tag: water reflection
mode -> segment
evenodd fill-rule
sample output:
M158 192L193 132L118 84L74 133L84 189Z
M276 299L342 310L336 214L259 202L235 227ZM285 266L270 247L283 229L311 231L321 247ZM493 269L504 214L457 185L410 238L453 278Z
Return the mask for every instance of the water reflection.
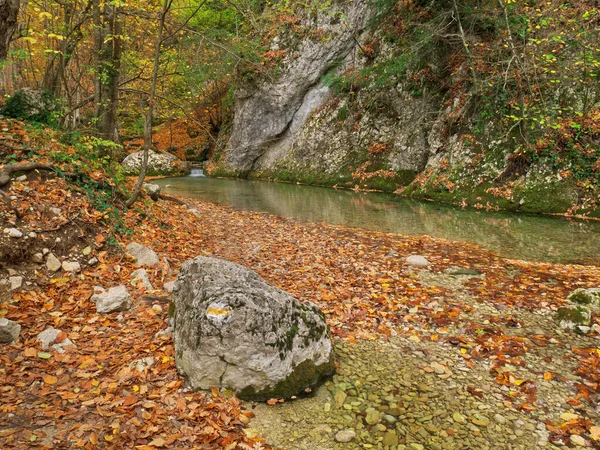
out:
M429 235L459 241L473 242L507 257L527 260L600 265L600 222L572 221L560 218L467 210L460 210L430 203L417 202L386 194L372 193L358 193L324 188L258 181L228 180L198 177L182 177L157 180L167 192L232 206L237 209L266 212L313 222L324 222L371 230L413 235Z

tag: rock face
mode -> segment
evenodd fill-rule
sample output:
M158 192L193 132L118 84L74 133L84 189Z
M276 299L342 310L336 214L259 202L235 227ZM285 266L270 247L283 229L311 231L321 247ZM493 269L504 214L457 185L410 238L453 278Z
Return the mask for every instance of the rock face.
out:
M11 343L15 341L18 337L20 333L21 327L18 323L12 321L5 318L0 318L0 343Z
M346 60L350 60L357 45L356 36L361 34L371 15L371 9L368 1L351 2L344 12L346 19L340 21L326 14L320 15L312 26L332 34L332 38L323 43L310 39L303 40L295 53L289 56L282 73L276 81L269 81L238 91L233 129L226 158L226 166L237 171L247 171L269 166L268 162L257 162L262 158L266 160L280 159L291 147L297 135L302 129L311 113L322 105L329 97L329 88L323 84L322 79L328 73L342 70ZM279 50L279 43L274 43L273 50Z
M146 266L151 267L159 264L159 259L157 254L150 248L145 246L138 243L133 242L127 245L127 252L135 259L137 267Z
M149 150L147 175L159 175L176 174L182 172L183 168L183 164L179 159L167 152L157 152ZM130 154L123 160L122 165L126 175L138 175L143 159L143 152L140 151Z
M96 303L96 309L98 313L109 313L119 311L127 311L131 306L131 297L125 286L122 285L108 289L108 291L96 294L91 297L91 301Z
M207 389L214 385L233 390L240 398L257 399L290 397L315 384L334 370L332 348L328 326L321 311L313 304L302 304L286 292L269 285L254 272L236 264L215 258L198 257L183 264L177 281L178 289L172 296L175 305L174 322L174 339L176 364L179 372L186 377L194 388Z

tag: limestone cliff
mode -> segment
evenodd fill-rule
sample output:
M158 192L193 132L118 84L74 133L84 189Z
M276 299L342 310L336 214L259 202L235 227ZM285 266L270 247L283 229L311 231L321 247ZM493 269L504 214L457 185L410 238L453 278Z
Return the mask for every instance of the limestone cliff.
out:
M583 191L572 160L555 158L553 142L544 130L532 132L536 123L515 104L527 105L536 99L524 99L510 72L515 56L499 63L506 64L505 80L479 79L478 68L469 58L475 50L465 53L464 43L474 48L502 44L501 32L492 43L489 31L460 36L456 18L459 11L440 7L434 11L413 6L385 10L368 0L354 0L302 17L302 25L314 31L299 38L283 31L272 42L271 51L285 51L285 57L275 74L246 84L238 89L232 130L227 149L216 157L214 175L245 176L351 188L376 189L471 206L539 212L593 211L596 207L598 191ZM568 92L555 91L552 95L569 99L571 105L583 105L583 94L571 85ZM593 166L593 154L600 156L598 142L591 140L592 150L585 170L600 179ZM568 127L560 116L550 131ZM444 25L444 32L431 33L427 30ZM499 28L503 16L498 15Z

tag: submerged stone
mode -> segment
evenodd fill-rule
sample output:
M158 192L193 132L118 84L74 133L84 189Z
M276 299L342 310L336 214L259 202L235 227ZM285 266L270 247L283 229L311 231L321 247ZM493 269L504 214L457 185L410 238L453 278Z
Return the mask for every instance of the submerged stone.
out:
M176 364L179 372L186 377L194 388L207 389L213 386L233 390L239 397L249 399L288 398L314 386L320 379L334 372L332 347L329 330L322 312L313 304L303 304L287 293L268 284L254 272L236 264L215 258L198 257L186 262L182 267L177 281L178 289L173 295L174 309L174 338Z

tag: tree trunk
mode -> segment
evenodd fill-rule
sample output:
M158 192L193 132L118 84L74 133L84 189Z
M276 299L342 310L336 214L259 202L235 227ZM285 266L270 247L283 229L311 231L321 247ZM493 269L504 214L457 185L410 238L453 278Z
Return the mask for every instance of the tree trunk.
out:
M96 73L96 116L98 120L97 126L99 137L103 139L115 142L119 142L117 122L117 114L121 55L122 51L122 42L121 38L123 25L121 8L106 3L101 15L98 4L94 5L94 15L97 31L95 38L95 48L98 54Z
M19 0L0 0L0 61L5 60L8 52L9 46L14 34L18 28L17 18L20 4Z
M148 153L152 143L152 128L153 108L155 100L158 74L160 59L161 47L163 39L163 32L166 16L171 6L173 0L164 0L163 7L161 13L157 35L157 42L155 47L154 62L152 77L151 88L149 93L147 109L145 119L144 134L143 159L138 180L130 199L125 203L128 208L134 203L139 196L146 175L148 160Z

